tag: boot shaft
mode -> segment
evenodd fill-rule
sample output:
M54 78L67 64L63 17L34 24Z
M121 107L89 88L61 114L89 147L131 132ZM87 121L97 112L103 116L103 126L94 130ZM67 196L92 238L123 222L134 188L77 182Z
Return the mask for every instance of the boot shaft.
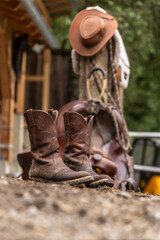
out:
M27 125L29 133L30 142L31 146L31 151L35 153L39 153L42 157L46 155L49 155L56 151L58 151L59 146L57 138L57 134L55 122L57 114L57 112L49 109L49 113L39 110L34 110L30 109L32 110L27 110L24 114L24 115Z
M89 116L85 119L81 114L74 112L67 112L65 113L64 114L64 122L66 139L66 143L64 155L65 160L64 160L67 165L71 168L77 171L81 170L85 170L91 167L89 165L89 157L91 130L93 120L93 116Z
M76 112L67 112L63 114L64 120L66 143L66 149L70 148L71 147L76 149L80 149L85 151L89 153L90 143L91 134L91 130L93 123L93 116L89 116L86 118L85 118L80 114Z

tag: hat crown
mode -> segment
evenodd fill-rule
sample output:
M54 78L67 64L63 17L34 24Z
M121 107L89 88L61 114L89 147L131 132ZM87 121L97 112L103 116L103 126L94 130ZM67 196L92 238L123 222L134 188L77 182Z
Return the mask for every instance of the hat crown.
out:
M92 16L87 16L81 21L80 26L80 35L83 43L87 45L92 45L96 43L99 37L101 37L104 32L105 28L105 24L103 20L99 17L98 16L94 16L90 15Z
M113 35L118 26L118 24L115 18L107 13L103 11L104 12L97 10L99 9L89 9L87 10L83 10L78 13L73 20L71 26L70 25L69 36L70 42L72 46L80 55L85 56L92 56L98 52L107 42Z

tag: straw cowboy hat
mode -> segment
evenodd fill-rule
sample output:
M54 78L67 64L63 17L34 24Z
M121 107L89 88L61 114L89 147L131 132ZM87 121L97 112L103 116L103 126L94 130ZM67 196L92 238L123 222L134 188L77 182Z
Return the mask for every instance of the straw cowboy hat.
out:
M97 53L106 43L113 35L118 26L118 24L115 18L104 11L99 11L98 9L94 8L90 8L81 11L76 15L70 27L69 34L69 36L70 42L72 46L80 55L85 56L91 56Z

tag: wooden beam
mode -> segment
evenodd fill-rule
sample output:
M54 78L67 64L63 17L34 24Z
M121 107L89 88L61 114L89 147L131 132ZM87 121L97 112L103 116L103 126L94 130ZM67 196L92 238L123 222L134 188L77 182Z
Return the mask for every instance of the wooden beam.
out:
M4 28L5 18L3 13L1 11L0 14L0 27L3 28Z
M25 27L23 23L23 22L18 21L11 19L9 19L10 24L14 27L13 28L22 33L25 33L32 37L36 40L41 40L42 38L42 36L39 31L36 27L32 27L28 28L30 27ZM44 40L43 41L44 43Z
M11 63L11 55L12 33L9 25L8 24L9 28L8 29L7 24L4 25L6 26L5 30L1 28L0 29L0 54L1 52L0 61L0 86L2 99L1 110L2 108L1 117L1 122L0 126L1 134L1 144L0 155L0 159L8 160L10 163L12 160L12 151L13 135L13 131L14 109L14 95L15 83L14 74Z
M0 2L1 4L0 5L6 7L6 9L13 9L17 7L19 3L18 1L12 1L14 0L10 1L8 2L10 3L6 3L6 1L2 0Z
M23 10L24 12L24 8L23 7L19 2L15 8L13 8L13 11Z
M1 132L1 143L3 147L3 148L0 149L0 159L6 160L10 162L12 161L13 142L13 131L14 113L14 99L12 98L2 98L2 110L1 115L2 113L1 126L0 128Z
M31 19L29 17L27 12L26 11L23 15L22 17L21 15L21 19L22 21L26 19L29 19L30 22Z
M64 4L64 5L57 7L50 8L48 9L49 13L54 13L62 11L66 11L66 10L70 11L70 9L68 5L69 4Z
M53 0L45 2L46 7L49 7L55 5L64 3L68 3L68 0Z
M40 35L41 35L37 27L29 17L27 13L23 12L24 13L18 16L17 15L15 12L11 11L11 9L9 10L4 9L0 9L0 13L1 12L6 15L5 16L11 20L10 22L15 28L16 26L16 29L23 33L26 33L32 36L37 35L38 32L39 34Z
M11 94L10 83L10 79L8 69L8 64L7 66L8 61L7 56L7 50L5 34L3 29L1 27L0 29L0 70L1 86L1 92L2 98L10 98Z
M47 49L44 49L44 59L43 76L44 79L43 86L42 100L43 99L42 105L42 109L45 111L47 111L49 107L49 92L50 80L51 64L51 50L49 48L45 48Z
M22 9L18 8L17 9L18 4L12 7L10 4L10 3L5 4L0 1L0 8L2 12L3 10L6 14L6 12L9 14L13 14L16 16L14 17L19 17L23 16L23 15L25 12L25 10L21 8Z
M5 10L7 9L1 9L0 7L0 12L2 13L7 17L14 20L19 21L19 24L21 20L21 25L23 20L23 24L27 24L32 20L27 16L29 15L25 15L25 18L23 15L19 16L18 16L14 13L11 11Z
M44 78L43 75L26 75L26 81L33 82L43 82Z
M41 1L43 0L34 0L37 5L45 20L48 24L50 27L52 22L52 21L50 16L47 10L45 4Z
M26 28L30 28L34 27L35 29L35 25L31 20L26 26Z

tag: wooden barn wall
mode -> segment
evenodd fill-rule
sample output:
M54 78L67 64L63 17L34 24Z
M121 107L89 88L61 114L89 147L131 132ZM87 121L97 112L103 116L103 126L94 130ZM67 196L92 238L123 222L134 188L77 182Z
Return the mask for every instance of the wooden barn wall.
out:
M76 85L76 77L72 71L72 67L70 53L60 53L54 54L56 53L52 54L51 80L50 97L50 103L54 108L58 109L64 105L66 103L72 100L76 99L77 86Z
M74 100L78 98L78 80L74 73L73 74L70 52L61 52L57 51L59 52L52 52L51 70L50 85L50 89L49 108L59 109L65 104L70 101ZM25 105L25 110L30 108L37 109L41 109L42 107L42 83L28 82L26 82ZM43 58L42 54L37 54L32 52L32 51L28 53L27 68L27 74L29 74L33 75L38 74L38 75L42 74L43 66Z
M25 97L25 110L32 108L35 109L41 109L42 105L42 83L40 82L26 82ZM37 54L30 50L28 53L26 70L26 74L29 75L41 75L43 70L43 55L41 54Z

